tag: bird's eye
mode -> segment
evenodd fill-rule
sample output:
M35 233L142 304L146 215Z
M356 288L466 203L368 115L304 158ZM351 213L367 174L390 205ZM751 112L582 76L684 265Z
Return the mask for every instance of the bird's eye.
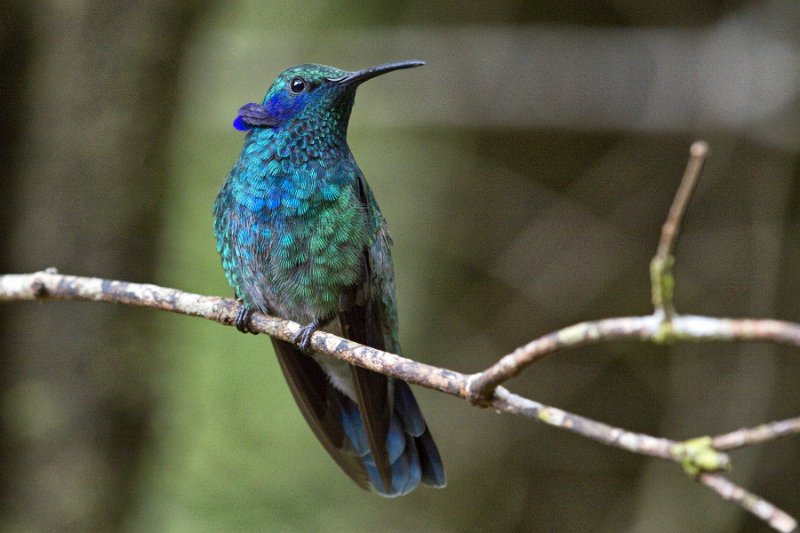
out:
M306 87L306 83L304 79L299 77L294 77L289 83L289 91L294 94L299 94L304 91Z

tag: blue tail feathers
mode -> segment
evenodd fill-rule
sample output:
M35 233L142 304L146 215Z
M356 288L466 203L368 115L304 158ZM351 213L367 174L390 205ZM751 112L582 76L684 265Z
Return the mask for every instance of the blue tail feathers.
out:
M437 448L409 386L405 382L394 380L394 405L386 444L386 448L391 464L391 486L386 488L371 453L366 433L356 404L348 399L342 404L341 421L346 435L353 445L354 451L360 458L366 470L369 481L375 491L383 496L392 497L403 495L413 491L421 482L434 487L443 487L446 483L443 465Z

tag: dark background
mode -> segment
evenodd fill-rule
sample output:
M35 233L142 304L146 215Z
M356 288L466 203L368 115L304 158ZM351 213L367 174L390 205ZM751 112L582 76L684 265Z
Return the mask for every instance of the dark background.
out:
M229 295L211 232L211 204L243 141L230 125L240 104L259 100L278 72L296 63L315 62L353 69L392 60L425 59L429 65L371 81L361 88L349 131L351 148L370 181L393 231L404 350L409 357L465 372L477 371L535 336L580 320L650 312L648 264L693 139L707 139L713 152L691 206L677 251L677 305L680 312L799 320L800 10L794 1L632 1L366 2L151 1L11 2L0 5L0 272L30 272L54 265L63 272L161 284L207 294ZM481 531L752 531L760 523L689 479L677 468L425 390L417 392L448 467L449 487L388 501L357 489L323 452L291 400L267 341L196 319L100 303L9 303L0 307L0 525L2 531ZM767 345L696 344L665 347L620 343L560 352L508 384L513 392L632 430L681 439L797 415L800 360L793 350ZM795 515L800 514L800 441L794 438L734 453L733 479Z

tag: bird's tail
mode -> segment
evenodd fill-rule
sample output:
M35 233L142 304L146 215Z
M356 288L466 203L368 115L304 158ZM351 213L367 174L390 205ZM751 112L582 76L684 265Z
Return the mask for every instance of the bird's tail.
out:
M354 402L348 400L342 411L342 424L346 435L353 445L354 452L360 457L365 469L371 486L380 494L387 497L393 497L406 494L414 490L420 483L439 488L446 486L446 478L440 454L409 386L403 381L393 379L394 397L393 411L390 421L386 444L386 451L391 468L391 486L386 488L371 452L364 425L361 420L358 407Z
M371 487L382 496L393 497L409 493L422 483L435 487L445 487L446 479L442 462L438 450L410 388L404 381L396 380L390 381L391 407L383 460L388 462L390 487L386 487L372 452L367 434L357 403L332 385L326 374L313 358L303 353L294 344L272 339L282 369L295 399L308 423L326 450L343 470L358 484L364 488Z

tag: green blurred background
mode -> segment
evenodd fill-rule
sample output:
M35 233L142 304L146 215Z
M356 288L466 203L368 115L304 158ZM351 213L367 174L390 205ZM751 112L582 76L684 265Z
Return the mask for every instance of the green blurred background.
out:
M429 65L374 80L361 87L349 130L350 146L370 182L394 233L403 348L409 357L465 372L478 371L533 337L583 319L650 312L647 268L692 140L708 139L713 153L689 212L677 253L677 306L684 312L800 320L800 211L800 8L795 1L598 1L397 2L121 1L6 1L0 5L0 163L0 272L27 272L55 266L63 272L155 283L206 294L229 295L211 233L211 204L243 141L230 125L240 104L260 100L272 79L287 66L310 61L354 69L392 60L425 59ZM54 302L0 306L0 531L83 531L751 531L761 524L689 479L676 466L646 459L422 389L417 392L448 468L449 486L390 501L359 490L338 470L309 431L289 394L267 341L197 319L104 304ZM626 428L681 439L797 415L800 360L792 350L766 345L698 345L663 347L621 343L559 353L508 384L515 393ZM735 453L732 478L796 515L800 514L800 440L790 439Z

